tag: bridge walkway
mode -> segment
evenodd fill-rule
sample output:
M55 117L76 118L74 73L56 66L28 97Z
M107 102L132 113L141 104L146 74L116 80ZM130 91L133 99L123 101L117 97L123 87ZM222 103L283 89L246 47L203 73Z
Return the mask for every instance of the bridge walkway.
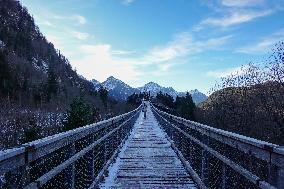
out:
M152 112L150 106L148 106L146 120L143 116L143 113L141 113L134 126L132 131L113 164L108 169L108 173L100 185L100 188L175 188L197 188L191 177L187 172L182 163L175 152L171 147L170 142L166 139L166 134L160 127Z

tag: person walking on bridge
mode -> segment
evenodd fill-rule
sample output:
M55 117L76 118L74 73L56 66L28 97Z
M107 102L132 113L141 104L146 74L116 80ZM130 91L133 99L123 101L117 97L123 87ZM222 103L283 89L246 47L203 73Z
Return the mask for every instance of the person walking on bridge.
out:
M144 119L146 119L147 106L144 100L143 103L142 111L144 114Z

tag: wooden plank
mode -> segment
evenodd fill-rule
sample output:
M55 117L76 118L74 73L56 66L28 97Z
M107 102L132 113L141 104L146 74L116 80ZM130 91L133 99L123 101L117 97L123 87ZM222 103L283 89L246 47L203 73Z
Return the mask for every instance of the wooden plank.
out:
M121 150L115 162L109 167L108 172L109 172L104 181L100 184L100 188L196 188L196 185L171 146L171 143L167 140L166 135L159 126L150 108L148 108L146 120L141 113L134 126L132 133Z

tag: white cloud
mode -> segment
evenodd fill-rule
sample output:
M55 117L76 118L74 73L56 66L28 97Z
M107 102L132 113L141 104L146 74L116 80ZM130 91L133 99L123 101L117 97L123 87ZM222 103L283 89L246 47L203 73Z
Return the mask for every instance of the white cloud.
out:
M86 24L87 21L86 18L80 15L74 15L70 18L76 21L80 24L82 25Z
M88 39L91 35L88 33L80 32L76 31L72 31L71 34L76 38L80 40L84 40Z
M40 23L44 25L46 26L53 27L55 26L50 22L47 20L44 21Z
M284 40L284 28L283 28L278 31L260 40L258 43L254 44L239 48L239 49L235 51L238 52L249 54L261 54L269 52L277 42L282 41Z
M221 3L226 6L233 7L238 7L253 6L257 6L262 4L263 2L264 4L264 0L222 0Z
M252 21L258 18L267 16L272 14L273 10L252 11L244 10L233 10L235 11L230 11L230 13L222 17L220 17L208 18L202 21L195 29L195 31L198 31L202 29L207 26L226 27L227 27L244 23Z
M284 10L284 4L283 0L276 0L272 1L264 0L219 0L217 1L206 1L206 5L211 9L213 9L213 13L211 16L201 20L199 24L193 28L193 31L199 31L205 28L210 27L218 27L222 29L225 29L232 26L239 25L244 23L251 22L257 19L268 16L276 12Z
M164 46L159 46L152 48L148 54L146 55L144 59L148 62L164 62L172 60L177 58L186 56L192 54L199 53L207 50L212 49L226 43L231 36L224 36L215 38L211 38L203 41L200 41L194 40L190 33L186 32L182 32L182 33L177 34L172 41L168 43Z
M243 75L245 72L249 67L248 65L244 65L246 66L242 66L230 68L225 69L213 70L207 72L206 75L206 76L211 77L218 79L225 77L227 77L233 75Z
M151 49L149 53L145 56L145 59L150 62L162 62L171 60L181 56L187 55L190 47L192 43L192 38L190 34L188 33L180 33L175 36L173 40L164 46L157 46Z
M46 11L45 14L42 15L43 18L41 18L46 20L44 21L47 21L51 23L50 19L51 20L60 20L71 21L76 25L83 25L87 23L87 19L83 16L78 14L68 15L60 15L52 12Z
M132 51L118 50L113 50L112 53L112 55L129 55L135 53Z
M136 65L144 64L138 60L126 58L122 58L116 55L120 51L113 50L111 45L107 44L100 44L98 45L81 45L79 50L82 56L83 57L78 60L73 61L73 64L76 68L78 72L84 76L89 79L95 78L100 81L104 80L111 75L119 78L125 81L137 81L141 73L136 69Z
M135 1L136 0L122 0L121 3L125 5L129 5Z

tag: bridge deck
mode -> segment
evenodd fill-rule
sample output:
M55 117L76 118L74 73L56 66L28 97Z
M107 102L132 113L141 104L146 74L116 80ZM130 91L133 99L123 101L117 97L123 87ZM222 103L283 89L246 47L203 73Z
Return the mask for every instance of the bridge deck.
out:
M131 134L125 143L114 163L108 169L108 175L100 185L100 188L196 188L196 186L193 182L190 176L186 171L177 155L171 147L170 142L166 139L165 134L160 127L154 116L149 106L147 112L147 118L144 120L142 113L140 115L135 124Z

